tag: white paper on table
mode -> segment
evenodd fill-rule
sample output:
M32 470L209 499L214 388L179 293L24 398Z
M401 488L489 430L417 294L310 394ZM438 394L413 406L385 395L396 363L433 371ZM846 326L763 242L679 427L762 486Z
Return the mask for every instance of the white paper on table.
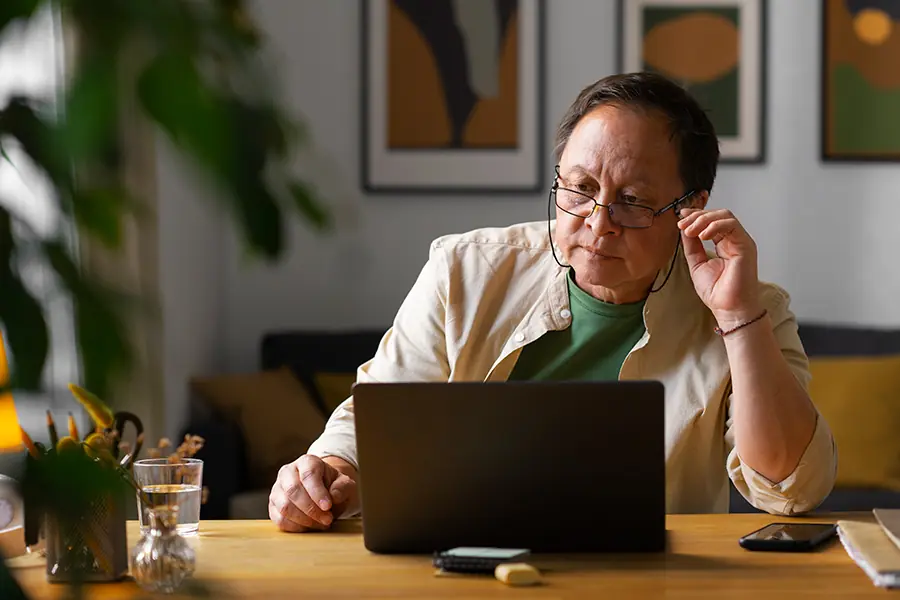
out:
M877 587L894 588L900 587L900 548L894 544L879 524L853 521L838 521L838 532L840 540L851 559L866 573Z

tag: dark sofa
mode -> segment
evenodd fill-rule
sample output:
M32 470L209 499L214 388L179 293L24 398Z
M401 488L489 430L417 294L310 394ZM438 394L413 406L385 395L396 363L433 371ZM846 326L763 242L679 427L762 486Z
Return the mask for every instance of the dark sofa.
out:
M384 333L382 329L335 332L307 331L274 332L263 336L260 349L260 365L263 371L287 366L305 386L318 406L326 413L325 403L316 386L314 374L324 372L354 373L357 367L372 357ZM206 444L210 448L216 447L230 455L226 458L221 451L205 458L211 462L203 476L211 490L218 490L215 506L204 507L204 518L227 518L227 500L229 495L244 491L240 471L244 455L239 430L229 424L212 422L205 419L191 424L187 429L195 433L204 432L216 438L216 444ZM886 331L805 323L800 326L800 335L809 356L874 356L900 354L900 331ZM875 507L900 508L900 493L884 490L854 489L835 489L818 511L870 510ZM731 486L731 512L758 512Z

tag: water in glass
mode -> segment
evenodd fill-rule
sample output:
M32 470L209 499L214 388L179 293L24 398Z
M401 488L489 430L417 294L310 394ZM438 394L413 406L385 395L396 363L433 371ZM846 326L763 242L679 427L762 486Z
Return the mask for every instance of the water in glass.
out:
M178 515L177 530L179 534L186 535L198 532L201 500L201 487L197 485L181 484L159 484L157 485L143 485L142 489L150 503L150 507L171 506L178 506ZM142 507L140 514L140 522L142 531L146 531L150 527L148 507Z
M193 535L199 530L200 511L202 492L202 468L203 464L201 460L185 458L181 461L170 462L166 459L148 459L136 461L133 466L135 479L144 494L146 506L138 498L138 510L142 533L150 528L149 510L160 507L178 507L177 532L182 535Z

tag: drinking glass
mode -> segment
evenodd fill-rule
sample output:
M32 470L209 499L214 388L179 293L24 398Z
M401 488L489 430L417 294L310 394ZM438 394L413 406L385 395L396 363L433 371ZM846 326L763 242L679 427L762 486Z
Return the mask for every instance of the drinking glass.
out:
M202 482L203 460L186 458L171 462L166 458L136 460L133 466L134 477L150 506L144 506L138 497L138 510L142 534L150 529L149 509L163 506L178 507L177 532L182 535L195 535L199 528Z

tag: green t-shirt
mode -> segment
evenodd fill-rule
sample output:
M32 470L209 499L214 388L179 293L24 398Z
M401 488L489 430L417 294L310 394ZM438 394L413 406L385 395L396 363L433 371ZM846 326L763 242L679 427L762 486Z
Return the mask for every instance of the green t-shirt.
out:
M617 380L622 365L627 355L642 336L645 330L643 315L644 300L638 303L618 305L604 302L593 297L577 286L573 278L574 272L570 269L567 279L572 318L570 327L564 330L548 332L532 343L524 347L509 380Z

